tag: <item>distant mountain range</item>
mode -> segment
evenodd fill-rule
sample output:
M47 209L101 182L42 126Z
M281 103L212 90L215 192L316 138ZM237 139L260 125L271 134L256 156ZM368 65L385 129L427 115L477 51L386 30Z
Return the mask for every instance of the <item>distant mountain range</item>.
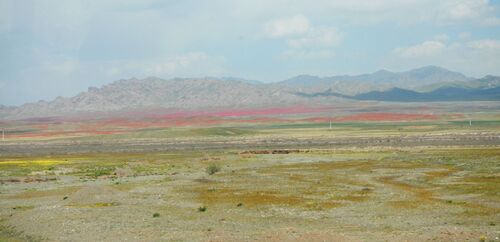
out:
M330 89L335 92L346 94L357 94L377 90L381 91L396 87L408 89L415 89L419 87L446 82L467 82L474 79L457 72L453 72L436 66L428 66L404 72L390 72L386 70L381 70L370 74L366 74L351 76L345 75L341 76L323 77L318 77L306 75L299 76L277 83L277 85L287 88L298 89L303 92L323 91Z
M481 89L464 88L454 87L442 87L429 92L417 92L409 90L397 88L394 88L387 91L374 91L354 96L353 99L362 100L391 101L400 102L418 102L433 101L431 102L440 101L500 101L500 87Z
M304 97L314 98L317 97L335 97L354 100L384 101L391 102L426 102L449 101L500 101L500 87L482 89L478 88L443 87L442 87L429 92L418 92L410 90L398 88L394 88L384 91L375 91L354 95L349 95L333 92L330 89L323 92L311 93L297 92L296 95Z
M191 78L166 80L154 77L145 78L141 80L137 79L120 80L99 88L93 87L73 97L59 97L51 101L41 101L34 103L29 103L16 107L9 107L0 105L0 119L17 119L35 117L57 116L80 113L97 112L107 112L161 108L168 109L190 109L254 107L265 106L276 106L319 103L330 104L341 101L350 102L357 100L396 101L455 101L478 100L499 100L500 77L492 76L476 79L435 66L428 66L404 72L393 72L382 70L369 74L350 76L319 77L307 75L300 75L277 83L264 83L237 78Z

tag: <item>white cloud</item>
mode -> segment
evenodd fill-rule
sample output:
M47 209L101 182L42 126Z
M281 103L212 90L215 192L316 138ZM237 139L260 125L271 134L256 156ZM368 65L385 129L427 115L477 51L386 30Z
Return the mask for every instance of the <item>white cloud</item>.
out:
M63 54L55 54L42 48L33 48L33 57L37 64L30 68L30 71L39 71L44 75L48 75L67 76L76 73L80 70L81 66L80 60L69 55Z
M298 1L287 8L296 11L300 11L307 14L316 14L325 16L329 15L353 23L371 24L383 22L396 22L399 24L432 23L437 24L459 24L465 22L481 25L500 25L500 20L496 15L498 10L487 0L380 0L351 0L347 1L343 0L316 0L313 5L308 1ZM273 5L268 5L269 8L276 7Z
M484 7L487 5L487 1L481 0L464 0L466 1L453 2L449 1L444 4L442 13L444 14L443 18L447 18L453 20L457 20L475 18L479 13L484 11Z
M264 29L266 34L271 37L281 37L291 35L302 34L308 32L310 28L309 20L305 16L301 15L295 15L295 16L288 18L279 19L265 24Z
M395 22L405 24L411 24L424 22L428 23L451 24L466 21L472 22L476 24L487 24L488 22L497 23L496 7L487 0L372 0L368 1L364 0L315 0L313 5L311 1L303 0L296 0L292 1L286 0L270 0L233 1L217 0L217 2L222 3L228 8L230 13L234 13L233 17L249 19L256 21L261 19L272 18L298 13L302 13L308 16L313 16L326 17L338 19L352 23L359 23L368 24L384 22Z
M477 40L471 41L467 43L467 47L474 49L487 50L500 50L500 41L491 39L486 39L482 40Z
M284 51L283 56L288 58L303 59L319 59L330 58L334 56L334 52L332 48L338 45L342 40L342 33L333 27L325 26L315 26L311 25L309 20L303 15L296 15L290 18L276 20L269 22L264 25L264 31L266 35L271 38L283 38L288 46L288 49Z
M470 32L460 32L458 35L459 39L463 40L467 40L471 38L471 36L472 36Z
M450 24L460 22L469 22L481 25L499 25L500 21L495 16L495 8L491 5L490 5L488 0L444 0L438 2L434 8L430 8L433 15L432 17L436 22L441 23Z
M14 16L14 10L13 12L12 2L8 1L0 1L0 33L7 32L11 31L12 27L12 20Z
M78 70L80 64L78 60L69 58L68 59L60 60L55 60L43 63L42 67L44 71L51 72L57 74L68 75Z
M407 69L425 65L436 65L463 72L469 75L477 76L481 76L486 73L493 74L498 74L498 66L500 66L500 40L496 39L479 39L475 40L463 40L447 44L442 42L432 40L426 41L420 44L412 46L393 49L392 55L386 59L384 65L390 67L397 69Z
M393 51L398 55L404 57L411 58L427 56L432 56L438 54L444 50L445 46L442 42L433 40L429 41L426 41L420 44L408 47L402 48L397 48Z
M313 49L287 49L283 54L284 57L289 58L305 60L322 59L326 59L334 57L335 55L334 51L329 49L317 49L319 50Z
M62 2L52 1L52 5L45 2L39 2L35 1L33 5L33 11L32 16L25 16L28 18L32 18L33 32L34 38L38 38L45 48L51 48L59 50L66 50L71 51L78 50L86 39L88 27L88 22L90 18L88 10L84 2L80 1L66 1Z
M436 41L445 42L449 40L451 38L446 34L439 34L435 36L434 37L434 38Z
M496 26L500 26L500 18L494 17L489 17L485 18L482 22L486 25Z
M329 27L321 27L315 28L310 30L307 34L299 38L291 39L287 41L288 45L293 48L305 48L326 47L330 47L338 45L342 39L342 35L337 29Z
M225 69L223 67L224 58L211 56L203 52L189 52L183 54L165 57L152 60L131 60L111 61L106 64L104 70L108 76L112 77L127 76L156 76L169 78L172 77L182 76L187 77L212 75L215 76L225 73Z
M198 63L206 61L209 59L208 55L202 52L192 52L187 54L171 57L169 57L158 63L152 63L146 65L144 71L153 75L165 74L178 72L180 70L188 68L193 65Z

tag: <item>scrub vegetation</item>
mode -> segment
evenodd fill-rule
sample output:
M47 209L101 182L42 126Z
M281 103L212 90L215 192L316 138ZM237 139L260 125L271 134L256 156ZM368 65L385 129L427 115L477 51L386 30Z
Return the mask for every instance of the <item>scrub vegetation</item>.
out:
M136 239L143 241L332 241L494 241L498 236L500 216L500 128L495 110L474 115L483 121L472 124L448 114L432 120L394 121L356 121L327 123L310 117L283 117L303 120L299 122L274 122L236 125L230 122L209 127L189 126L150 129L130 130L124 133L76 137L61 137L41 140L20 138L2 143L0 158L0 241L99 241ZM29 143L29 153L24 147Z

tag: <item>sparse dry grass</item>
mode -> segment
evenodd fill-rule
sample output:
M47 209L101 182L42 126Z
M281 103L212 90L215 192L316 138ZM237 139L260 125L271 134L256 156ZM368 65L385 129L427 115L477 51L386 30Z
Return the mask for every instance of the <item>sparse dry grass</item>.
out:
M11 188L0 197L6 206L0 208L25 216L38 216L45 211L58 214L64 211L85 212L76 217L95 218L111 211L125 214L143 212L146 222L157 211L162 217L154 219L159 226L169 227L168 221L177 221L180 227L175 228L185 239L195 235L182 230L186 226L202 231L212 230L223 231L228 228L225 222L214 222L215 219L237 224L238 231L235 236L258 236L252 230L266 225L269 229L286 227L299 223L305 225L304 230L310 230L312 225L328 230L329 226L343 228L342 232L355 236L368 233L381 233L386 235L399 231L412 231L416 233L426 233L419 228L425 225L431 214L440 217L440 221L466 230L470 228L483 228L481 232L487 234L496 227L487 224L497 221L500 211L498 207L500 183L499 150L492 148L472 148L414 149L370 149L307 150L286 154L263 154L241 155L241 151L203 153L141 154L100 155L53 157L54 160L63 159L69 162L42 167L56 171L65 168L72 172L58 174L59 178L76 178L68 184L53 182L26 183L23 179L32 173L20 174L18 183L8 183ZM75 199L75 195L87 183L102 188L103 194L95 192L86 204ZM85 182L90 167L111 171L107 174ZM224 169L208 177L205 168L214 161ZM414 227L393 219L401 216L420 225ZM132 171L119 177L112 174L117 168ZM119 225L131 229L136 228L135 221L126 221ZM22 164L9 164L3 172L18 169ZM14 190L16 186L32 187L39 190ZM34 163L22 167L26 169L38 169L39 165ZM17 206L28 206L30 209L11 209ZM203 213L197 211L201 206L205 208ZM56 204L62 208L51 208Z

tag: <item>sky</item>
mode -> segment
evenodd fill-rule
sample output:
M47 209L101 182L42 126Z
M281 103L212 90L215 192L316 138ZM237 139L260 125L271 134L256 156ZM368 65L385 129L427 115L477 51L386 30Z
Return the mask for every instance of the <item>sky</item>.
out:
M51 100L59 96L72 96L92 86L100 87L116 80L154 76L162 78L215 76L220 77L236 77L267 82L279 81L301 74L324 76L369 73L382 69L393 71L403 71L427 65L436 65L474 77L481 77L488 74L500 75L500 0L349 0L273 0L185 0L181 1L167 0L0 0L0 105L15 105L42 100Z

